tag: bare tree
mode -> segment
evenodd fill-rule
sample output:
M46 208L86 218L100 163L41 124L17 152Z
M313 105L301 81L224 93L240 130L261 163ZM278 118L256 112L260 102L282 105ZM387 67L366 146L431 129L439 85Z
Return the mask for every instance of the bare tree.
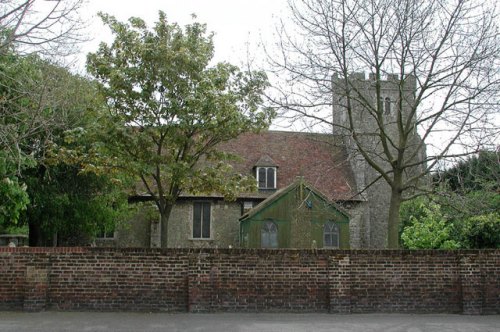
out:
M289 0L292 25L283 24L278 30L280 55L273 55L270 60L281 83L277 83L273 101L283 108L291 119L332 126L334 133L345 135L347 146L353 148L376 175L365 185L370 185L380 180L388 184L390 205L388 213L387 241L390 248L398 248L399 209L402 201L422 192L422 179L444 159L475 152L489 144L498 144L499 134L500 48L497 9L484 3L468 0ZM368 78L358 72L369 72Z
M0 52L3 53L15 47L18 53L31 52L41 52L50 55L62 56L71 54L75 51L74 46L85 39L82 30L85 26L79 16L79 12L85 0L0 0L0 31L1 35L0 44Z

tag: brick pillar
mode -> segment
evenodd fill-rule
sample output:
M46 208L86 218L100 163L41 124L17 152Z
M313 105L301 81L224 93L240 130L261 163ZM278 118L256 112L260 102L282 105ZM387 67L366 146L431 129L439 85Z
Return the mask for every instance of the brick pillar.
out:
M330 313L351 313L350 283L350 256L338 256L330 258L329 274L330 306Z
M45 309L47 304L47 300L49 281L49 263L48 256L42 256L34 255L26 267L26 273L25 286L23 310L26 311L40 311Z
M478 315L482 313L484 294L483 295L484 287L484 279L482 273L482 263L479 256L465 254L460 260L460 276L462 292L462 298L463 314Z

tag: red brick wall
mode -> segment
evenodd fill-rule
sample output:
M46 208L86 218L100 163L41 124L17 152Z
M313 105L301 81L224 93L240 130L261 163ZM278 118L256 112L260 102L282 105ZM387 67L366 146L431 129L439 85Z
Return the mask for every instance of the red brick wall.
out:
M365 252L350 256L350 299L353 312L366 312L382 310L389 312L433 312L456 313L461 312L461 283L459 267L457 256L449 252L432 251L426 252L406 252L376 251L371 253Z
M187 307L187 294L186 290L188 263L188 256L184 253L180 252L173 255L164 254L159 251L146 251L140 250L120 250L90 251L86 253L74 254L63 254L52 257L50 272L50 286L47 307L63 310L98 310L185 311Z
M280 250L272 251L248 249L250 250L223 250L216 254L212 252L203 252L195 256L190 270L189 285L190 312L222 311L296 311L307 312L328 311L329 305L329 287L328 256L324 254L314 254L309 251Z
M24 310L29 311L46 309L67 310L189 311L194 312L229 311L275 311L348 313L353 312L435 312L481 314L500 314L500 251L364 251L260 250L116 249L88 248L4 248L0 249L0 310Z

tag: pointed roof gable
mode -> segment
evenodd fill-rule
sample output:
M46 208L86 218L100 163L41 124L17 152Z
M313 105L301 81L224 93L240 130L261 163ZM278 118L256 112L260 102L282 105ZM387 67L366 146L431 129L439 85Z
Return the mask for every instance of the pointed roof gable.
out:
M263 155L255 164L254 167L267 167L265 166L272 167L276 167L277 165L275 161L270 157L266 154L267 155Z
M336 204L328 199L325 195L309 184L305 182L302 177L298 177L295 181L288 186L279 190L251 209L246 213L240 217L239 221L243 221L254 216L258 213L264 210L271 205L277 201L282 197L286 195L300 186L307 189L312 193L329 205L334 208L347 217L349 217L349 215L346 211Z

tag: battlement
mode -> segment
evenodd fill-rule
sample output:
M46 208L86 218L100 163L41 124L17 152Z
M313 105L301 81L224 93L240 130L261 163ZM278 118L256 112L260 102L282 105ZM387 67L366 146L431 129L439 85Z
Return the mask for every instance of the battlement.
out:
M375 73L354 72L349 75L349 79L353 82L371 84L375 81ZM383 85L390 85L394 86L400 84L400 75L396 73L387 74L379 81ZM403 80L405 85L405 89L410 90L416 90L416 77L412 75L406 75ZM334 74L331 81L335 84L336 81L340 81L342 78L338 74Z

